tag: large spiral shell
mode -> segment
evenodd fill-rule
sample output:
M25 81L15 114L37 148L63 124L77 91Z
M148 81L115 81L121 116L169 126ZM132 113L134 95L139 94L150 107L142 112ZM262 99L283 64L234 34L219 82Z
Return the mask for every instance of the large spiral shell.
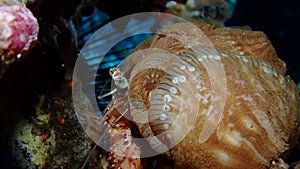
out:
M276 159L294 145L299 133L299 95L295 84L285 73L285 64L277 56L271 44L263 33L236 29L218 28L207 24L197 23L197 28L207 36L186 29L185 23L180 23L172 26L161 34L156 35L139 46L133 54L120 66L129 82L128 92L127 90L130 113L142 136L149 141L150 146L159 153L168 151L167 155L175 161L175 168L265 168L270 166L272 160Z

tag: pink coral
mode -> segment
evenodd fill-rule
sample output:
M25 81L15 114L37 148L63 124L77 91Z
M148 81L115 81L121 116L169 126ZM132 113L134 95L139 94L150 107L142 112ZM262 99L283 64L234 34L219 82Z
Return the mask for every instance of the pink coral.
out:
M22 57L23 54L27 52L30 48L32 46L33 42L37 40L38 30L38 24L36 19L33 15L29 9L22 5L2 5L0 8L0 51L1 61L8 63L13 61Z

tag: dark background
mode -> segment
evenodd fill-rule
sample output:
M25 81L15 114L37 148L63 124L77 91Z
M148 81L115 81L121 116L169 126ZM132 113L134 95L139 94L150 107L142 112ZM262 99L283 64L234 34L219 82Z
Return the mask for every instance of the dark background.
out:
M248 25L254 30L263 31L267 36L272 43L279 57L286 62L287 66L288 73L297 83L300 82L300 63L299 59L300 55L300 48L299 44L300 36L300 1L294 0L238 0L236 8L232 18L225 24L228 26L239 26Z

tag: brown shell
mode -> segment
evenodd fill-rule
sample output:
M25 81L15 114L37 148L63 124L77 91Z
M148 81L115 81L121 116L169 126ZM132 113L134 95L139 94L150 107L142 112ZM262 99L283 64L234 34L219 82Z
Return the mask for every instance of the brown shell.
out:
M299 94L296 86L289 76L285 75L285 63L277 57L276 52L267 38L262 32L249 31L240 29L218 28L212 25L201 23L194 23L206 36L200 35L187 27L186 22L173 25L168 30L162 30L163 34L156 35L138 46L136 52L146 49L153 49L153 52L146 52L142 55L131 56L122 64L125 75L129 80L129 86L128 95L131 115L135 121L142 136L147 139L154 150L170 149L166 155L175 162L175 168L266 168L271 166L272 161L278 159L282 154L293 146L299 134ZM198 41L207 41L207 38L215 48L208 45L198 45ZM168 35L184 36L185 42ZM225 92L223 96L213 95L213 91ZM181 82L173 82L174 78L184 77ZM158 48L167 52L158 52L153 48ZM157 137L159 141L151 142L153 137ZM148 118L149 122L145 122L143 118ZM220 71L221 67L224 71L224 75ZM223 75L226 79L218 79ZM221 103L222 97L225 103ZM217 62L220 66L216 66Z

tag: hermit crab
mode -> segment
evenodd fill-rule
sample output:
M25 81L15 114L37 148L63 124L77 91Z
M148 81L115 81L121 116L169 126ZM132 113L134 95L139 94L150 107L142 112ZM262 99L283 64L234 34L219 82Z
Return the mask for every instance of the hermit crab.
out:
M295 84L286 73L285 63L278 57L272 45L266 36L261 32L229 28L220 28L215 25L197 22L191 23L177 23L157 32L157 34L140 44L131 55L117 67L110 71L113 78L112 91L113 95L112 100L103 113L103 118L88 117L90 126L86 129L91 137L108 150L107 168L143 168L141 159L161 154L173 162L165 166L163 162L155 166L178 168L279 168L286 165L282 159L296 143L299 133L299 94Z

